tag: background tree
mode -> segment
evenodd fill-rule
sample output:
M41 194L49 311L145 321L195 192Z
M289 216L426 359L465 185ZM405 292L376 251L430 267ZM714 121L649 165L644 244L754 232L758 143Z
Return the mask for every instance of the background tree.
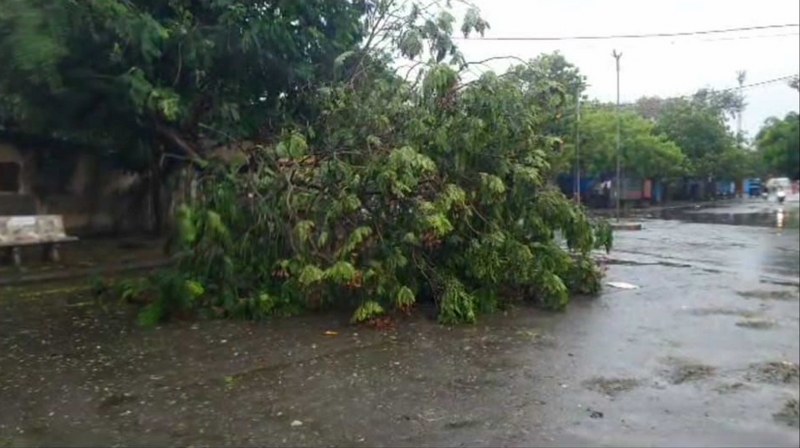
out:
M669 179L685 174L686 159L680 148L665 136L657 133L653 122L633 112L629 111L621 113L620 120L622 162L626 173L640 178ZM617 120L616 111L607 107L594 105L587 108L582 115L580 127L581 168L587 175L601 178L613 175L616 165L616 128ZM575 153L567 151L558 167L574 166Z
M794 179L800 179L800 118L796 112L789 112L782 120L774 117L767 119L756 137L756 147L762 159L766 174L773 176L785 176Z
M674 99L666 102L656 122L656 130L666 136L681 148L688 160L691 174L706 179L726 175L729 171L728 162L738 159L727 152L736 150L735 140L726 124L726 116L735 114L739 106L736 99L729 95L718 95L708 91L701 91L690 100L684 99Z

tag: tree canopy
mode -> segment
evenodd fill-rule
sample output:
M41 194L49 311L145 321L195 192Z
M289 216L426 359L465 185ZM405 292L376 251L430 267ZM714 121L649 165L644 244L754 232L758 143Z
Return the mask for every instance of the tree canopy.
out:
M686 173L686 159L680 148L665 136L657 133L653 122L631 111L621 112L620 120L621 150L621 161L626 172L640 178L670 179ZM580 153L581 171L590 176L605 178L612 176L616 165L616 136L617 116L615 110L599 105L590 105L580 118ZM575 165L575 151L571 146L564 154L560 166L564 171Z
M737 146L735 136L729 131L725 117L734 115L743 104L737 97L727 93L719 94L712 91L701 90L692 99L673 99L665 101L661 106L656 119L656 131L662 133L682 149L689 163L689 173L700 178L733 179L741 177L746 174L749 165L745 151Z
M194 158L203 151L202 139L214 141L248 138L275 132L283 105L299 95L304 90L332 78L334 58L357 46L363 34L362 16L368 4L357 1L332 2L321 0L265 2L245 2L229 0L155 1L92 0L53 2L42 0L0 0L0 10L0 93L6 100L4 127L52 133L93 142L103 141L110 147L129 154L161 149Z
M782 119L772 117L766 120L756 137L756 145L762 160L763 165L768 174L775 176L785 176L794 179L800 179L800 118L796 112L790 112Z

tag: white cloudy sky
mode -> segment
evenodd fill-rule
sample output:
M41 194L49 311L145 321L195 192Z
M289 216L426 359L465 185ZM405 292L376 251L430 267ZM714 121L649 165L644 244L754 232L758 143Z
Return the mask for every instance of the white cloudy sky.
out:
M621 52L621 101L632 101L641 96L672 96L689 94L702 87L727 88L736 86L736 71L747 70L747 84L795 74L800 70L800 39L798 27L690 37L619 40L538 42L478 41L459 41L467 60L479 60L494 56L511 55L527 59L543 52L560 51L588 77L590 97L613 101L616 93L613 48ZM481 9L482 15L491 25L486 37L567 36L678 32L793 23L800 23L800 0L471 0ZM743 118L743 127L752 137L766 118L773 115L782 116L790 110L798 110L799 94L782 82L746 90L748 105ZM510 62L491 62L492 69L502 71Z

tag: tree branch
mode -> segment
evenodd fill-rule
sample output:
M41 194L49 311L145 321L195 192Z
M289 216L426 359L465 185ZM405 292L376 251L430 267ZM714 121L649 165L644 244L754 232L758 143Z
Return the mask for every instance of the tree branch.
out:
M156 124L156 132L174 147L179 149L186 154L188 158L197 163L203 162L203 158L198 153L193 146L189 143L175 130L158 122Z

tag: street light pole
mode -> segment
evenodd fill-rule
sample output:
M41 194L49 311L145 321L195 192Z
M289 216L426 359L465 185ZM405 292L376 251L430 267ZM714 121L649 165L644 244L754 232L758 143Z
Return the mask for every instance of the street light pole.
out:
M740 149L742 145L743 136L742 132L742 115L744 107L744 102L743 85L746 78L746 71L742 70L737 72L737 80L739 87L738 91L739 101L737 113L737 145Z
M616 116L617 120L616 133L616 178L615 182L616 186L616 219L619 223L620 218L621 200L621 154L620 108L620 59L623 53L619 53L614 49L612 54L615 59L616 65Z
M576 87L576 114L575 137L575 158L576 180L575 191L578 205L581 205L580 163L579 141L580 133L579 135L580 113L580 87Z

